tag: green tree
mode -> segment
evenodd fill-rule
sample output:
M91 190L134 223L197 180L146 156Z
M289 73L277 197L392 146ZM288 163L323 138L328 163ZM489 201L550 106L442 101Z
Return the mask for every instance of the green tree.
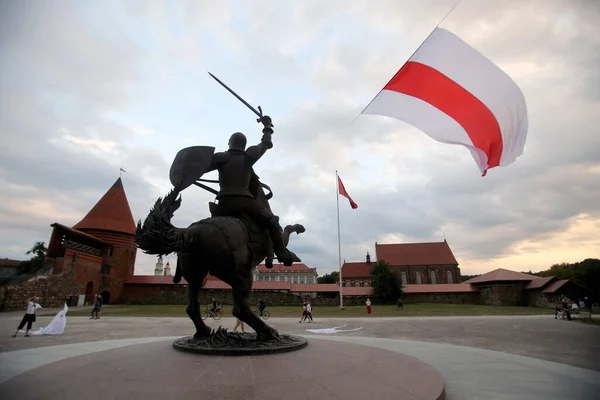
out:
M44 242L36 242L30 250L25 253L28 254L33 254L32 258L26 261L21 262L19 266L19 274L25 274L34 272L43 266L47 249Z
M375 264L371 270L372 281L373 299L379 303L395 303L402 294L402 285L398 276L390 269L388 264L385 261L381 260Z
M337 271L331 272L333 273L323 275L323 276L317 278L317 281L320 285L321 283L326 284L339 283L339 272Z
M543 277L554 276L560 279L568 279L593 291L594 293L595 301L600 301L600 259L586 259L576 263L562 263L553 265L547 270L542 271L537 274L535 274Z

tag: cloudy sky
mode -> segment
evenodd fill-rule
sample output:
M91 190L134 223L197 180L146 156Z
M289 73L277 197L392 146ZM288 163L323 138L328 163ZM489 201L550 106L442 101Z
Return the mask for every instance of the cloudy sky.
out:
M274 146L255 167L260 178L274 189L272 207L284 224L303 223L307 233L291 238L290 247L321 274L337 269L336 169L359 208L352 211L345 199L339 199L344 259L359 262L376 243L448 240L464 274L481 273L500 267L518 270L542 270L557 262L572 262L600 255L600 29L600 1L462 1L441 26L455 33L506 71L523 90L528 104L530 127L524 155L512 166L491 169L483 179L467 149L441 144L401 121L365 115L350 123L395 73L452 6L455 0L407 1L390 0L268 1L128 1L0 2L0 249L0 257L22 259L35 241L49 241L53 221L69 225L77 223L119 176L119 167L125 168L124 185L136 221L144 218L153 202L169 190L168 170L177 150L194 145L208 145L224 150L231 132L245 131L251 143L260 140L260 127L251 113L207 75L208 69L272 117L275 125ZM183 192L183 204L173 220L180 227L208 216L209 193L193 187ZM156 259L139 253L136 274L152 273Z

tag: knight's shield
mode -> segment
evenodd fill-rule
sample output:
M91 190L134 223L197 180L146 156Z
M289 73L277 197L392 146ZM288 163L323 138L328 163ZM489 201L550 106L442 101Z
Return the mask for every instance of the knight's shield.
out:
M212 162L215 148L208 146L193 146L180 150L177 154L172 164L169 175L172 185L181 191L185 189L201 178L203 174L207 172Z

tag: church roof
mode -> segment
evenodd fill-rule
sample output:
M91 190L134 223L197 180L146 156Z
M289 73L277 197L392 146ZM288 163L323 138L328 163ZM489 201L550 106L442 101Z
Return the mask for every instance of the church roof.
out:
M376 243L376 260L383 260L392 266L438 265L457 265L458 263L453 254L447 242L411 243L384 244Z
M76 224L73 228L79 230L103 230L129 234L134 235L136 231L136 227L126 195L123 186L121 178L120 177L80 222Z

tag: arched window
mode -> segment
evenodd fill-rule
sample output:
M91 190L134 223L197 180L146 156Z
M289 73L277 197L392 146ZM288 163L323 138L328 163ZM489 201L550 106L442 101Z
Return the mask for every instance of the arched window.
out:
M435 271L430 271L430 283L432 284L436 284L437 282L436 275Z
M405 271L402 271L401 273L401 277L402 285L406 285L407 283L407 275Z
M453 281L452 272L449 270L446 271L447 283L453 283Z
M364 282L363 287L369 287L370 286L369 282Z
M351 287L351 283L352 282L348 281L345 283L345 287Z
M355 282L355 287L361 287L361 283L358 281Z
M421 272L420 271L416 271L416 284L421 284L422 282Z

